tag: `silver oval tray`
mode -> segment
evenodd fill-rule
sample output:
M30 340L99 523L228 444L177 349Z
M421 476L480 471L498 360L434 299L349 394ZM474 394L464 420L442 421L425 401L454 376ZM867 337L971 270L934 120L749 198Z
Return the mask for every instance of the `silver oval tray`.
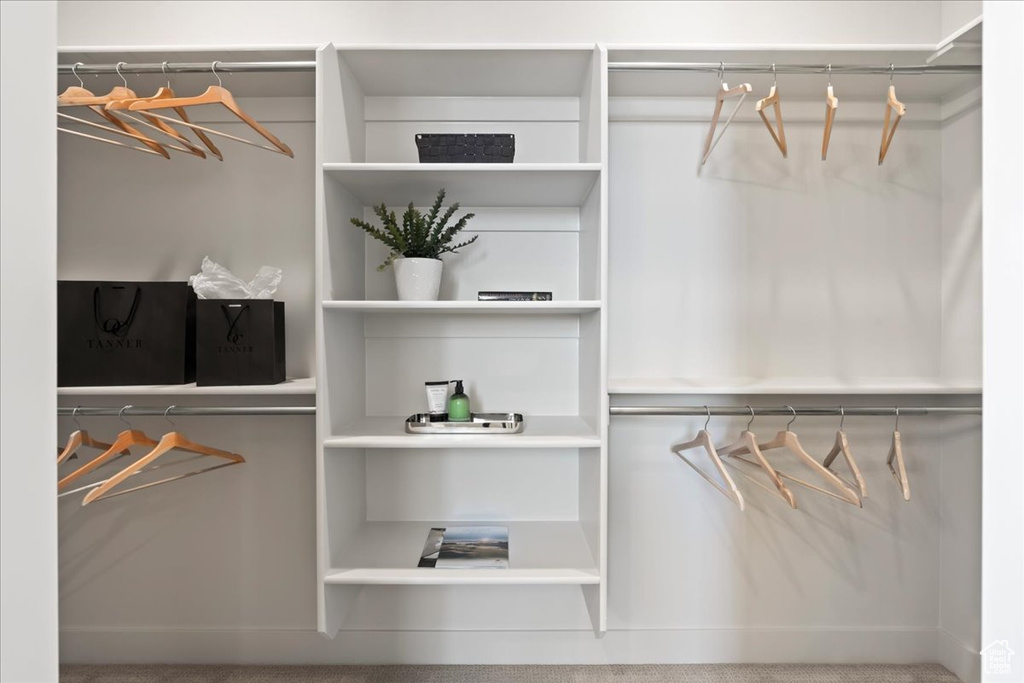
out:
M405 429L406 433L421 434L512 434L521 432L523 428L523 415L516 413L472 413L471 420L467 422L431 422L429 414L420 413L410 416L405 423Z

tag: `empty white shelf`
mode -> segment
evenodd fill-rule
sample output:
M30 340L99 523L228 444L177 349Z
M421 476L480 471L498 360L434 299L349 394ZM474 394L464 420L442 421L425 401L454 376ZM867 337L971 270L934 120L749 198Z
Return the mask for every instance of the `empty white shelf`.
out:
M782 377L766 379L740 378L707 379L663 378L609 378L607 391L611 394L743 395L810 395L821 394L854 395L941 395L981 394L981 385L951 384L913 378L859 378L848 380L829 378L797 377Z
M462 521L440 522L418 521L414 522L365 522L355 535L353 541L334 558L334 567L324 577L325 584L430 585L509 585L596 584L600 582L598 570L580 524L574 521L508 522L500 521ZM507 526L509 530L509 567L505 569L446 569L416 568L429 528L472 525Z
M464 207L575 207L581 205L600 175L601 164L406 164L324 163L325 177L341 184L367 207L384 202L390 207L401 208L411 201L420 206L431 206L440 188L446 188L446 202L457 202Z
M408 434L404 430L406 416L369 417L358 420L331 437L324 440L324 446L329 448L596 448L601 446L601 439L594 429L584 420L577 416L525 416L523 432L516 434L492 435L456 435Z
M164 396L259 396L282 395L304 395L313 396L315 392L315 378L298 378L271 385L198 386L194 383L175 385L88 386L76 387L61 387L57 389L58 396L120 396L127 395L134 396L141 395Z
M524 301L520 302L490 301L387 301L330 300L322 302L325 310L344 310L377 313L394 313L403 312L418 313L463 314L558 315L582 313L600 310L601 302L596 300L584 301Z

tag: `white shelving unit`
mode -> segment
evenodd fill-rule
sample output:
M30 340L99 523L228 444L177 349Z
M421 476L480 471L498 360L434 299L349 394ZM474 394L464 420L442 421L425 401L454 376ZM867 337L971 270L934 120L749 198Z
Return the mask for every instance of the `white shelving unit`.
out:
M372 601L359 591L371 585L520 587L522 600L544 602L531 586L582 587L574 613L547 615L556 629L587 614L596 633L605 631L607 413L605 378L607 213L605 52L590 45L548 48L326 47L318 52L318 298L318 442L319 629L332 637ZM354 216L376 223L371 207L429 206L442 187L447 201L475 214L466 231L480 239L460 254L446 256L439 302L397 302L392 273L374 269L386 256L386 250L349 222ZM425 409L423 381L463 378L475 412L524 413L523 433L497 436L442 436L405 434L404 419ZM509 526L510 566L507 570L440 570L415 567L430 526L479 523ZM515 164L418 164L414 136L417 132L509 132L517 135ZM551 291L552 302L480 302L476 295L483 290ZM413 593L407 609L428 609L420 594ZM468 596L452 609L480 608Z

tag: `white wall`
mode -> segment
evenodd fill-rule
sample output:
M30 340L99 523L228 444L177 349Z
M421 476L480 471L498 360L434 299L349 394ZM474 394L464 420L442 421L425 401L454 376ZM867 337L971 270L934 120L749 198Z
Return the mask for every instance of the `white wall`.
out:
M57 511L53 495L56 465L52 449L39 449L40 436L55 432L56 339L55 320L56 272L56 193L57 189L55 117L52 105L56 84L56 2L3 2L0 6L3 91L19 95L3 97L0 130L2 206L0 213L0 274L2 278L2 352L0 356L0 412L2 416L0 466L0 531L3 541L0 568L0 674L5 682L57 681Z
M64 46L159 45L203 45L355 43L359 44L393 42L426 43L448 42L469 43L555 43L559 42L754 44L806 43L871 44L919 43L935 45L940 37L940 2L756 2L583 2L526 0L486 2L256 2L240 4L228 2L133 2L128 13L121 2L59 2L59 43ZM168 20L168 17L192 17L187 21Z
M984 311L985 399L982 568L982 645L1005 639L1016 654L1012 659L1014 670L1010 675L988 674L984 681L1024 680L1024 516L1024 466L1020 446L1021 418L1024 412L1024 275L1021 265L1024 253L1024 127L1019 114L1024 106L1020 87L1005 88L1007 83L1024 83L1024 4L1017 2L985 2L986 34L983 56L985 67L983 86L985 101L1000 104L984 108L984 285L986 301Z
M942 0L941 5L940 15L941 35L943 40L958 31L966 24L982 15L982 0Z

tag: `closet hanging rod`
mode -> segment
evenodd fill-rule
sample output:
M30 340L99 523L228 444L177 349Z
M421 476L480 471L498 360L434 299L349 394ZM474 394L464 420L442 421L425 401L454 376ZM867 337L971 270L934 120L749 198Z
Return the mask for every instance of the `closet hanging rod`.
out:
M730 416L749 417L752 409L745 406L688 406L610 406L609 413L614 416L707 416L709 409L711 416ZM762 407L752 406L754 416L794 416L794 410L797 416L878 416L896 416L897 407L862 407L858 406L828 407L796 407L782 406ZM899 406L898 410L900 417L915 416L954 415L982 415L982 408L978 406L942 407Z
M98 416L129 417L152 416L294 416L315 415L315 406L251 406L247 407L237 406L202 406L198 407L176 406L135 406L127 407L121 406L63 406L57 408L57 415L83 417Z
M980 74L982 69L981 65L903 65L896 66L884 65L851 65L829 64L815 65L783 64L728 63L635 62L609 62L608 67L609 71L672 71L717 73L723 69L726 74L746 73L785 74L827 74L831 65L831 75L853 74L858 75L923 75Z
M120 72L129 74L194 73L210 73L213 62L130 63L125 62L98 64L58 64L58 75L117 74L119 66ZM276 72L285 73L310 72L315 71L316 61L284 61L238 62L216 61L217 72L228 73Z
M982 65L903 65L891 67L887 65L845 65L831 64L832 74L876 75L971 74L981 73ZM217 70L225 73L270 72L293 73L315 71L316 61L237 62L217 61ZM646 62L612 62L608 64L609 71L679 71L717 73L723 65L718 63ZM122 72L134 74L159 73L210 73L212 62L127 63L122 61L119 68ZM116 74L119 63L91 64L80 63L77 67L73 64L58 64L58 73L62 75L85 74ZM779 74L827 74L829 65L800 65L774 64L775 72ZM726 72L737 73L772 73L773 64L739 63L727 63L723 66Z

